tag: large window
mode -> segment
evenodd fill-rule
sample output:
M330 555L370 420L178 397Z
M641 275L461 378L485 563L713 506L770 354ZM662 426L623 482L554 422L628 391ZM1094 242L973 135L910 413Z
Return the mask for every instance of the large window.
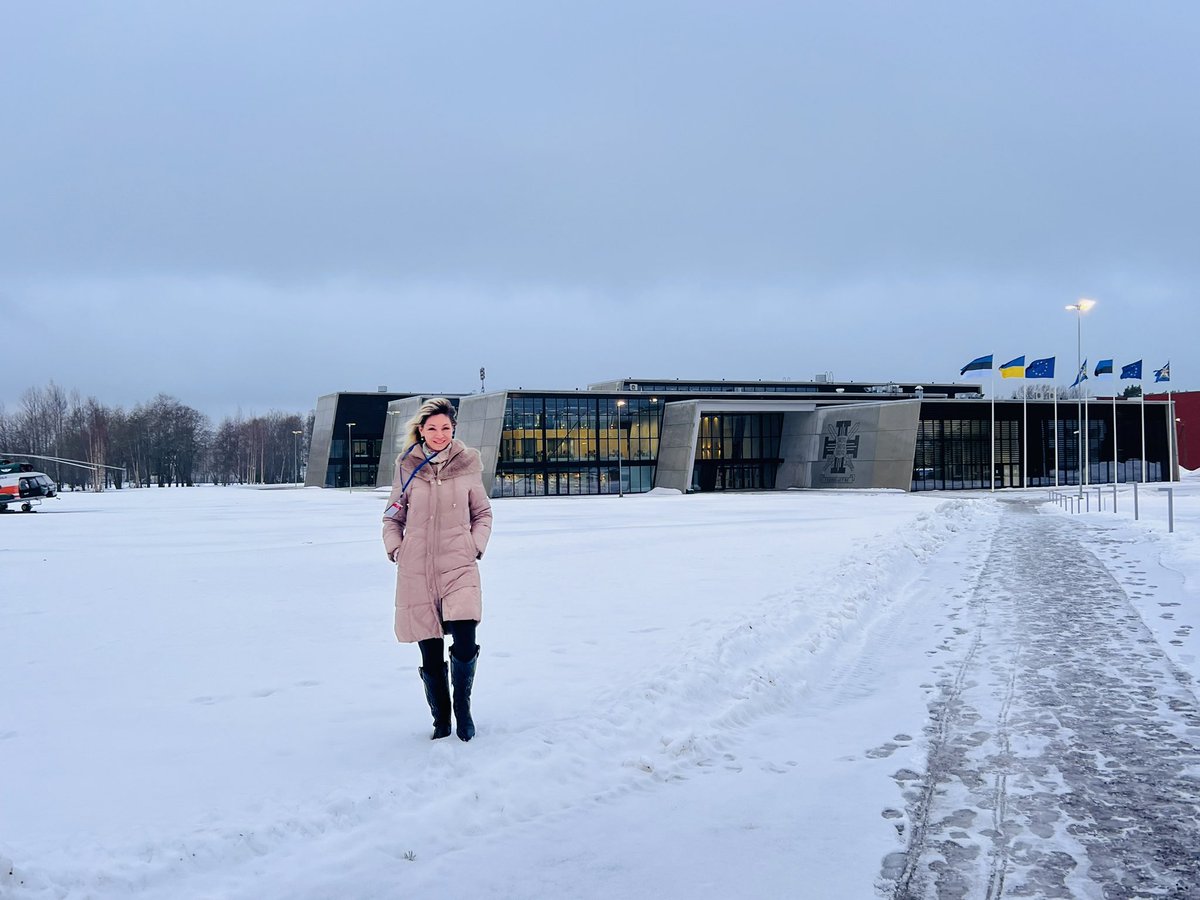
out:
M506 407L492 496L574 495L648 491L653 487L663 404L656 398L571 395L510 395Z
M779 455L783 416L778 413L761 414L713 414L701 416L692 479L692 490L701 491L774 488L780 459Z
M980 420L956 418L922 420L919 424L914 465L913 490L985 488L990 486L988 471L991 461L991 452L989 448L990 420Z
M1026 409L1019 403L996 404L993 470L992 423L987 405L931 404L923 410L918 430L912 482L912 490L986 489L994 486L988 471L993 472L995 488L1077 485L1082 475L1088 484L1141 480L1144 456L1147 481L1158 481L1166 477L1165 410L1161 407L1143 410L1135 403L1114 404L1102 399L1085 405L1085 444L1080 441L1079 417L1080 405L1074 402L1029 404ZM1143 411L1148 419L1144 449L1140 425Z

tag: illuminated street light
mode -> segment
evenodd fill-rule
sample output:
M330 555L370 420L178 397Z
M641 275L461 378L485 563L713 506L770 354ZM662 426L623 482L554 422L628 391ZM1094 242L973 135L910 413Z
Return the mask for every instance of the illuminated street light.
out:
M1078 420L1080 424L1078 453L1079 463L1079 495L1083 496L1088 435L1088 430L1084 421L1085 404L1083 396L1084 389L1083 382L1079 381L1078 385L1080 392L1078 400ZM1095 306L1096 301L1090 299L1082 298L1074 304L1066 305L1065 310L1077 312L1077 361L1076 370L1078 379L1082 373L1081 332L1082 315Z

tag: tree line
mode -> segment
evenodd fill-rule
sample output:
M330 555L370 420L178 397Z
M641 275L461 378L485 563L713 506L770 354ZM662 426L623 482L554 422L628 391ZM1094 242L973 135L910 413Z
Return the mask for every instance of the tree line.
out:
M0 455L19 460L26 454L75 460L83 466L32 459L28 460L66 488L102 490L108 487L193 485L197 483L232 484L277 484L297 481L304 470L314 416L274 411L251 417L226 417L215 427L208 416L164 393L129 410L104 404L51 382L47 387L26 389L17 408L9 413L0 405Z

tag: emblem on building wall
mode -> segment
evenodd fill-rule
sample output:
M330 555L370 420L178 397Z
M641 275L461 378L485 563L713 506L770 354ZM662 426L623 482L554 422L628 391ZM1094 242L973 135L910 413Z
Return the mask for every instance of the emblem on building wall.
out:
M838 420L831 424L826 425L822 437L822 474L825 478L836 481L854 482L854 461L858 458L861 426L851 420Z

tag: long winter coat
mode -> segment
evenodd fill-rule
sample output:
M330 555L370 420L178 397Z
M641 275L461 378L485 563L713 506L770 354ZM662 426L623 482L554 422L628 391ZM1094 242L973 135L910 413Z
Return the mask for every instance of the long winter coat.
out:
M400 642L411 642L443 636L442 621L482 619L482 594L477 559L481 558L490 536L492 519L491 507L481 480L482 469L479 453L456 439L442 453L447 458L436 476L432 464L420 465L425 458L420 447L397 461L392 489L383 521L383 543L390 559L399 549L395 609L395 635ZM415 470L416 474L402 494L401 488Z

